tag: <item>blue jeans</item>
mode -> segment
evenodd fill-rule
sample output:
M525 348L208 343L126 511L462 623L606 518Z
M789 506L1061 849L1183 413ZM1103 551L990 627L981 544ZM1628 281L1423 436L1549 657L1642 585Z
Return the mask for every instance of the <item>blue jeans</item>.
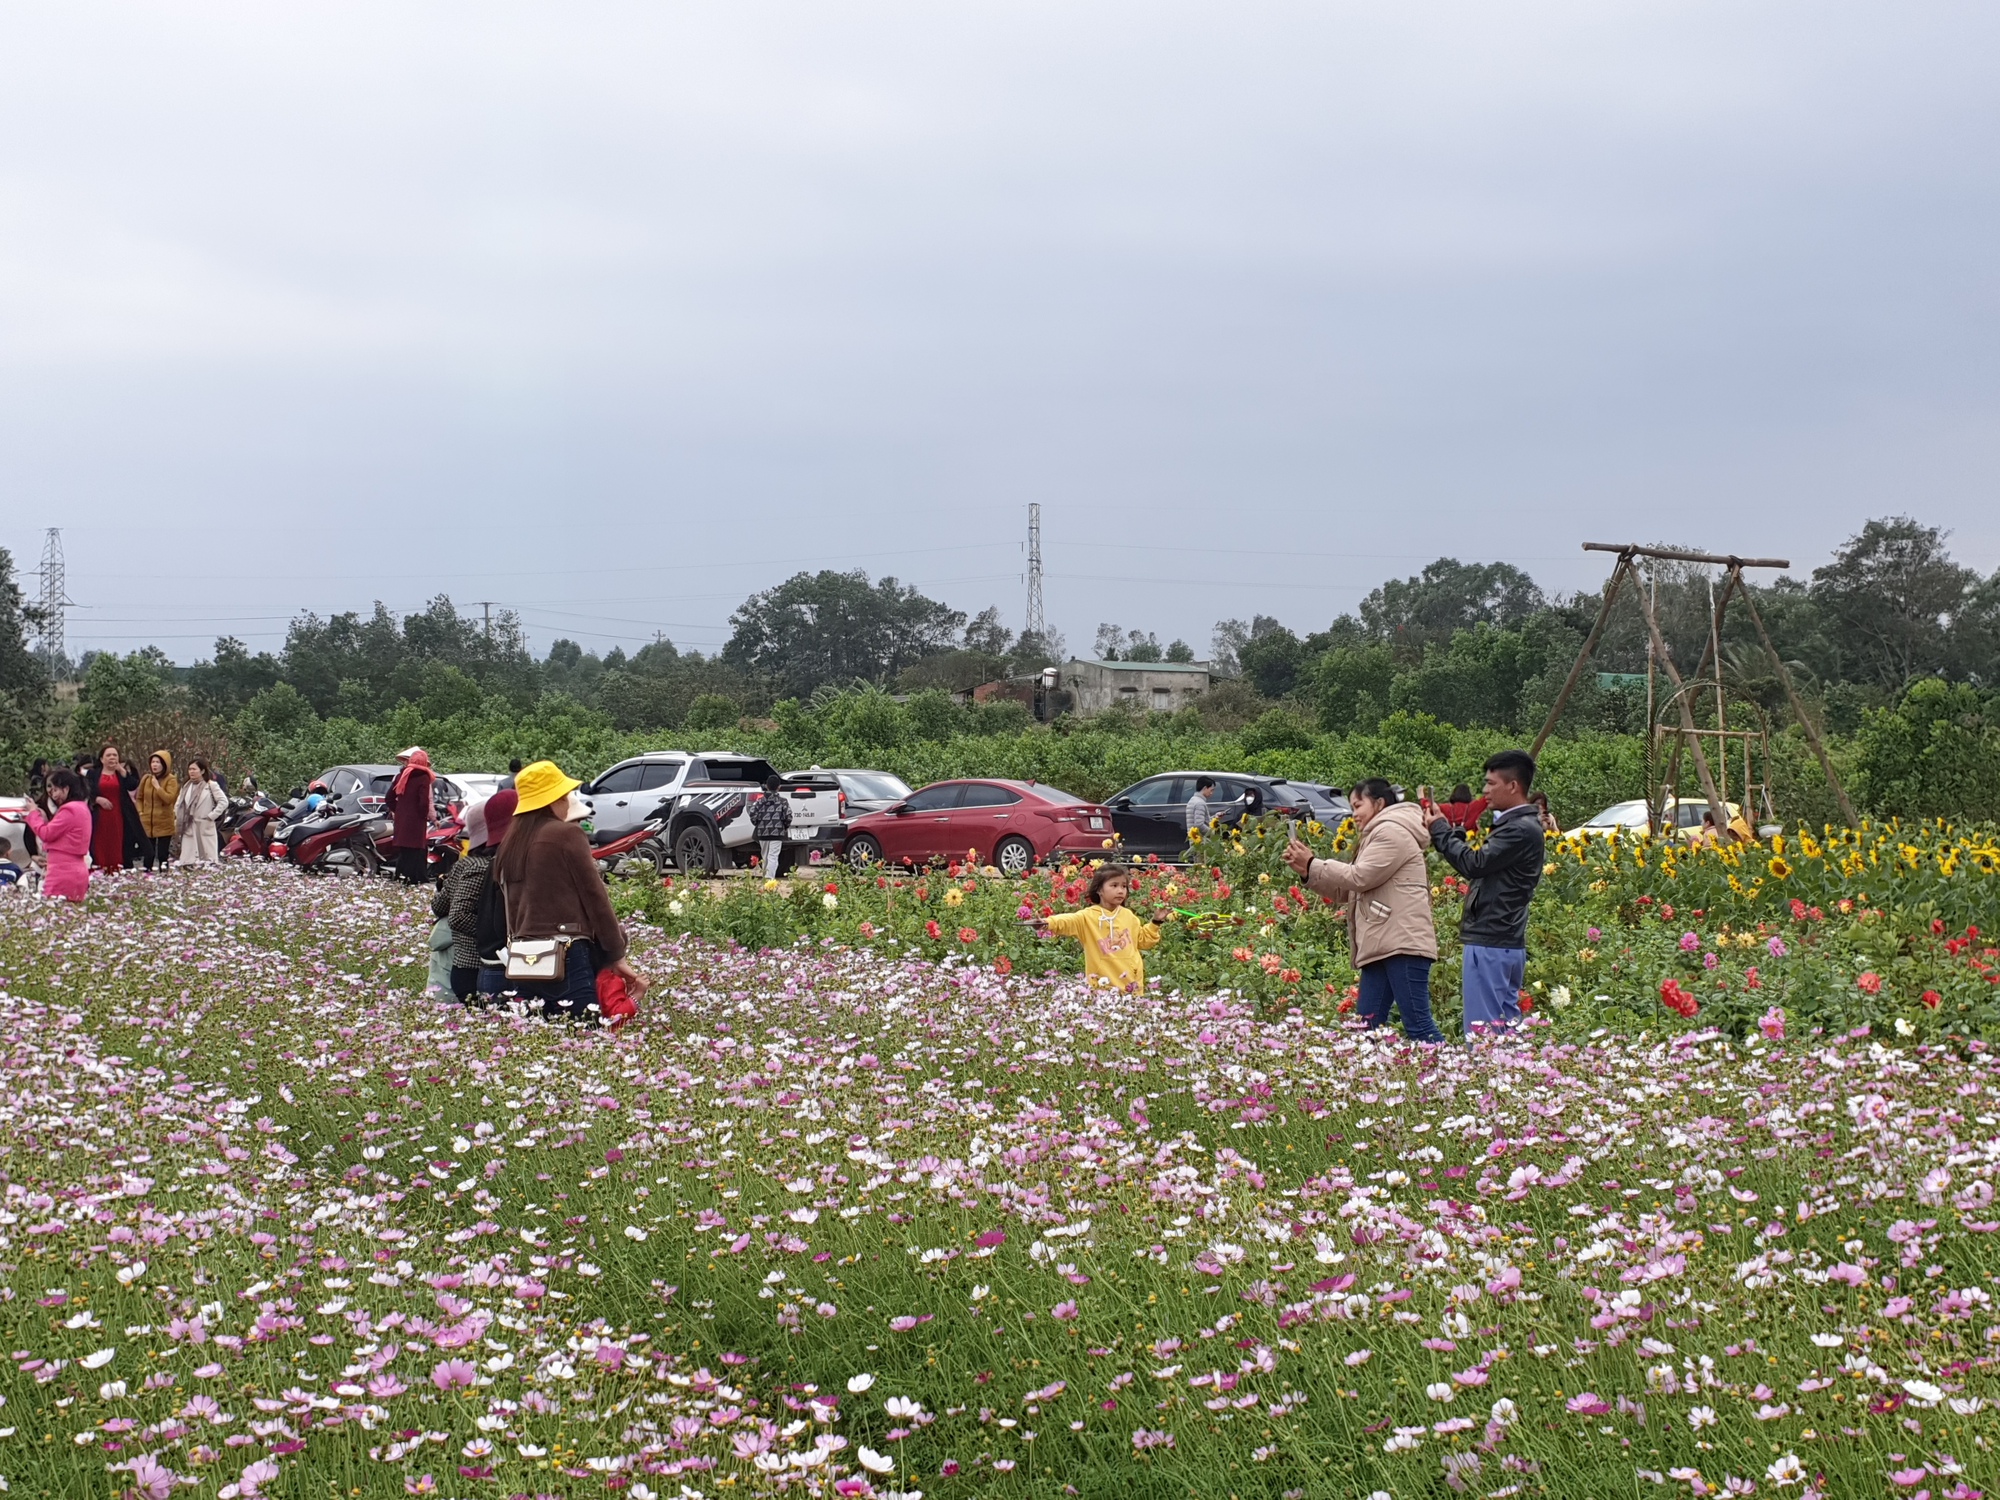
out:
M1386 1024L1391 1003L1395 1005L1406 1037L1417 1042L1440 1043L1446 1040L1432 1017L1428 984L1433 959L1413 955L1394 955L1361 967L1357 1011L1370 1030Z
M1476 1030L1493 1031L1518 1023L1520 1015L1519 993L1525 973L1526 950L1466 945L1463 950L1464 1026L1468 1037Z
M563 980L546 983L533 983L503 980L503 992L529 1002L530 1012L535 1009L534 1001L539 1000L541 1015L547 1019L587 1019L595 1016L597 1003L596 977L598 965L595 945L587 939L571 942L566 951L565 974Z

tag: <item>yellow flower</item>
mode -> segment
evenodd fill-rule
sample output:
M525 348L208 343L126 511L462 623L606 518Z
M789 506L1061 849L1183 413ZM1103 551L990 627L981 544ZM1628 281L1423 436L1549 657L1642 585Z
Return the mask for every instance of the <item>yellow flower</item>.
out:
M964 899L963 891L954 887L947 890L943 896L943 903L949 907L956 907L962 904Z
M1792 866L1780 856L1774 856L1768 863L1768 867L1772 876L1781 880L1787 879L1792 872Z

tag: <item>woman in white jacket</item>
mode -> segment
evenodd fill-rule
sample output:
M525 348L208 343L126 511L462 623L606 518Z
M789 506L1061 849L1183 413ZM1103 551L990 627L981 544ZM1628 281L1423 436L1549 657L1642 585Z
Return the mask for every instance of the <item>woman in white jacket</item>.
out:
M177 864L181 866L219 863L218 819L227 811L227 799L221 787L212 779L207 762L197 756L189 761L186 781L179 793L175 806L176 827L181 837L181 846Z

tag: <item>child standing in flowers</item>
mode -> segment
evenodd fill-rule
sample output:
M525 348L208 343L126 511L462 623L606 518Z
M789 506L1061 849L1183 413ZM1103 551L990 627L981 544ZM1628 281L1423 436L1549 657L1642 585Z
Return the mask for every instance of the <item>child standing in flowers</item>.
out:
M1158 945L1160 928L1139 918L1128 907L1132 873L1124 865L1104 864L1092 873L1086 891L1086 905L1078 911L1051 915L1043 921L1047 931L1081 940L1086 976L1092 982L1130 993L1142 992L1146 984L1142 953Z

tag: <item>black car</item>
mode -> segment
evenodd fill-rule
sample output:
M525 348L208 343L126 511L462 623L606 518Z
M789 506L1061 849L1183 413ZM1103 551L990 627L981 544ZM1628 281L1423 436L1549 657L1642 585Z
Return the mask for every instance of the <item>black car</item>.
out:
M1105 800L1125 851L1134 855L1154 854L1164 859L1179 859L1186 848L1186 809L1199 779L1212 778L1217 785L1209 797L1210 818L1220 818L1226 826L1246 818L1270 814L1335 823L1348 814L1344 798L1336 799L1331 789L1252 773L1167 772L1145 779Z

